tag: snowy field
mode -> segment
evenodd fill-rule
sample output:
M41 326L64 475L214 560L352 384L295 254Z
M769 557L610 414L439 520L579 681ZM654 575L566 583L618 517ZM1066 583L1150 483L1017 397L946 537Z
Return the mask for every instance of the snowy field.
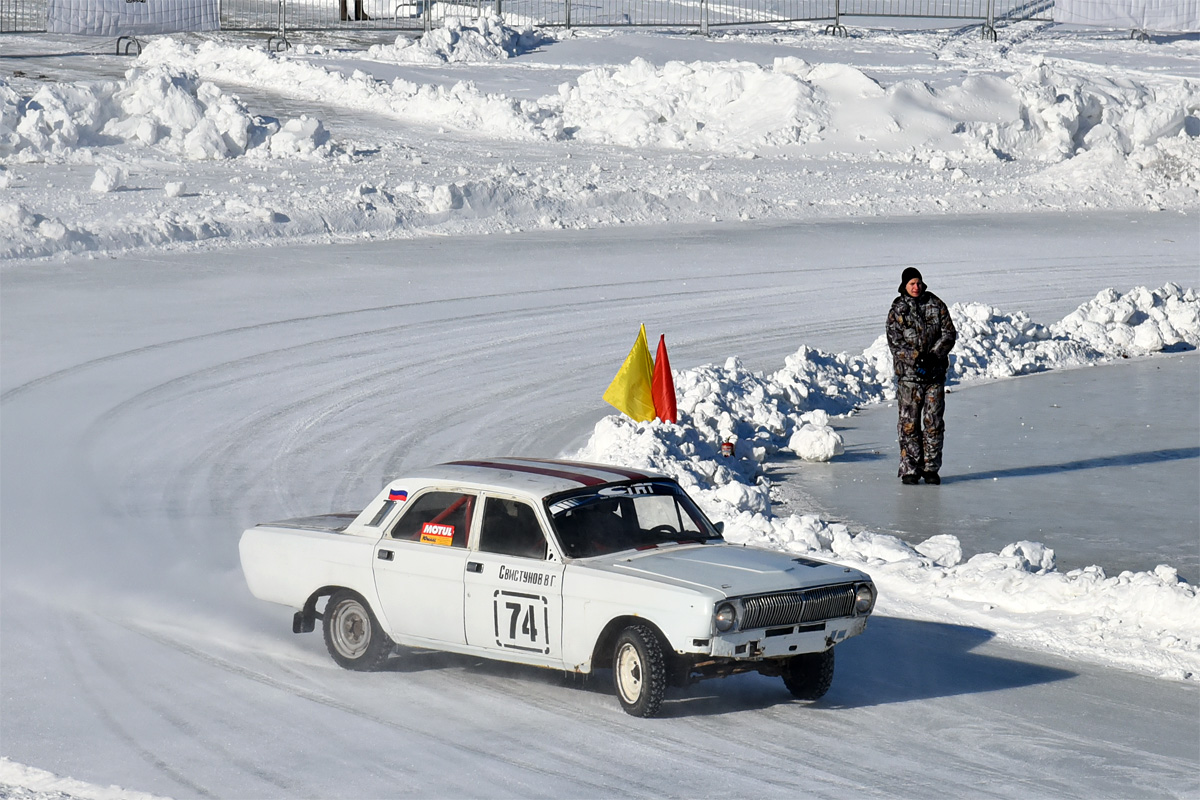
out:
M1153 519L1184 533L1178 560L1126 569L1122 555L1081 564L1069 536L1050 546L1028 535L985 551L914 519L879 531L825 502L836 523L786 484L787 471L853 468L855 419L838 416L891 399L881 326L903 265L917 264L960 326L951 379L962 393L985 398L994 380L1131 359L1173 359L1200 380L1200 84L1193 36L1134 43L1123 34L1013 25L992 45L971 32L866 32L844 41L801 29L694 37L651 32L520 32L489 21L451 24L419 41L305 37L285 56L235 36L159 37L135 60L108 55L111 43L32 36L0 37L0 797L714 796L1198 797L1200 600L1186 579L1199 547L1194 497L1156 500ZM289 633L290 611L253 601L236 565L236 537L256 521L358 507L404 469L461 456L575 455L661 470L684 481L733 541L815 554L863 567L880 583L881 601L866 635L839 646L838 677L822 702L797 704L777 682L750 675L701 684L674 696L656 721L626 718L603 676L581 688L545 672L409 651L378 675L339 671L317 637ZM630 424L598 399L642 324L668 337L682 424ZM1200 435L1183 412L1168 464L1182 487L1199 483ZM1051 527L1101 489L1077 470L1062 479L1074 502L1049 509ZM1105 535L1136 547L1139 497L1122 521L1097 516ZM1001 452L993 470L1034 457L1001 437L971 432ZM1122 395L1123 371L1099 366L1086 391ZM1127 445L1113 440L1099 457L1120 460Z

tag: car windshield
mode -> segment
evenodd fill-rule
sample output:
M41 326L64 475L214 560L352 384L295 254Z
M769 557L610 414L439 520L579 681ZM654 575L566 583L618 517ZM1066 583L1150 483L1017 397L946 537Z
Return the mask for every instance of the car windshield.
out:
M625 484L611 484L587 491L550 499L549 506L558 539L565 555L572 558L584 558L633 549L646 549L669 543L702 542L712 539L720 539L720 535L690 498L673 482L656 481Z

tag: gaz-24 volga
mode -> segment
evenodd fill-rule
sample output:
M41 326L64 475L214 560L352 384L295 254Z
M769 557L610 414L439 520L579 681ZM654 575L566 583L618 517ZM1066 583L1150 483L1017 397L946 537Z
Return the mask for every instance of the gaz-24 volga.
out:
M611 668L617 698L628 714L655 716L669 687L749 671L780 677L793 696L812 700L825 694L832 682L835 644L863 632L877 596L873 581L861 571L811 558L730 543L672 478L605 465L536 459L504 458L440 464L392 481L361 513L333 514L260 524L242 533L240 563L253 596L294 608L293 632L312 632L320 619L327 650L337 664L352 670L378 669L399 646L442 650L584 674Z

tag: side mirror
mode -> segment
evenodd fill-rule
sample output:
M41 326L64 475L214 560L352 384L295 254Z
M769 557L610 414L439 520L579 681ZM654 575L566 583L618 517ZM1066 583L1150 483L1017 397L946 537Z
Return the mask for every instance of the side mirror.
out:
M714 527L718 534L723 534L725 526L723 521L719 521L714 523Z

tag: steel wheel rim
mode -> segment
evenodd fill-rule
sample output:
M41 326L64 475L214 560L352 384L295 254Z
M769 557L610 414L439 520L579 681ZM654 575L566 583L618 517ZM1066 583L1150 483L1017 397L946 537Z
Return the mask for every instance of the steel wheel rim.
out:
M357 658L365 652L370 640L370 621L361 605L353 601L346 601L335 607L332 622L332 640L336 649L346 658Z
M636 703L643 690L643 670L641 660L636 648L630 643L624 643L618 650L616 664L617 686L624 700L628 703Z

